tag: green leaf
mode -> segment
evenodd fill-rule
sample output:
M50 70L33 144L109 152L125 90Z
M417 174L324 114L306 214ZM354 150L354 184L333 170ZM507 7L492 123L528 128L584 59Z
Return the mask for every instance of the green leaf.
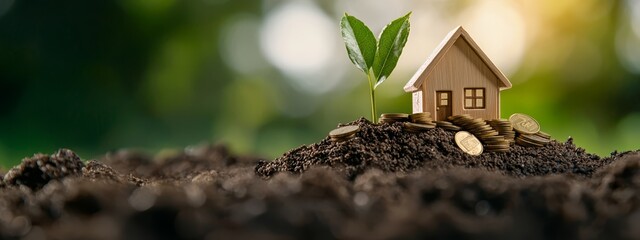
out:
M397 64L398 60L407 41L410 29L410 25L409 20L411 13L410 11L408 14L393 21L385 27L380 35L378 46L374 60L373 67L374 76L377 80L374 88L387 79Z
M343 39L345 43L349 58L357 67L367 74L374 61L377 43L375 37L369 28L361 21L356 18L345 13L341 21L341 30Z

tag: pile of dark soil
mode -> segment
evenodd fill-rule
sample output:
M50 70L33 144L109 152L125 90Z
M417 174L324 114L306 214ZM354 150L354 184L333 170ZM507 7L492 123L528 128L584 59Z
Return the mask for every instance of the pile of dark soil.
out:
M640 238L640 152L627 152L602 158L586 153L572 144L555 142L543 148L514 147L510 153L487 153L475 158L458 151L452 140L453 133L437 129L421 133L405 133L398 124L376 126L358 119L361 130L355 139L337 144L326 139L316 144L295 149L270 163L253 156L235 156L222 145L204 145L169 154L154 156L126 150L107 154L100 159L82 163L73 152L64 149L50 156L37 154L7 172L0 184L0 239L298 239L302 238L341 239L449 239L470 238L493 239L599 239Z
M341 172L348 178L353 179L368 169L375 168L388 172L411 172L419 168L434 169L447 169L453 167L461 167L481 169L500 172L507 175L519 177L566 173L574 175L589 177L599 168L610 163L613 159L609 158L601 159L595 155L586 153L584 149L578 148L574 145L571 138L565 143L552 142L544 147L523 147L518 145L512 146L510 152L485 153L479 156L471 156L459 149L454 141L454 132L437 128L418 133L406 131L401 123L384 124L380 125L371 124L367 119L362 118L354 122L344 125L358 125L360 129L355 138L344 142L334 142L328 137L318 143L307 146L303 146L288 152L274 161L259 163L255 171L262 176L270 176L277 172L286 172L300 173L312 166L319 165L329 166Z

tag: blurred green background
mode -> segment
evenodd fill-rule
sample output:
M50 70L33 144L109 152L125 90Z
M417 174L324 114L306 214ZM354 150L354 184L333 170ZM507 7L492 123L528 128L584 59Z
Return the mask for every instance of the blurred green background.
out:
M370 115L366 78L348 61L337 25L342 14L348 12L365 21L377 34L387 22L413 10L411 35L399 64L389 79L377 89L378 112L410 112L410 94L403 92L402 87L447 33L462 24L496 64L512 80L513 88L502 93L502 113L504 118L517 111L534 116L553 137L563 141L572 135L577 145L604 156L615 150L640 149L640 1L584 0L501 1L347 0L274 0L252 1L211 0L121 0L93 1L79 0L45 1L0 0L0 165L8 167L37 152L50 153L61 147L73 149L87 160L116 149L134 148L152 152L167 148L179 148L204 142L227 142L235 152L261 155L272 158L292 148L318 141L339 123Z

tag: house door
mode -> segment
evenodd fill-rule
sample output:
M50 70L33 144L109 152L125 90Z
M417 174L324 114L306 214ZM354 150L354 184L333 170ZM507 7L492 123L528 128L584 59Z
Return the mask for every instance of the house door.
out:
M443 120L447 120L447 116L448 117L452 115L451 101L452 97L452 93L451 91L437 91L436 94L436 120L442 121Z

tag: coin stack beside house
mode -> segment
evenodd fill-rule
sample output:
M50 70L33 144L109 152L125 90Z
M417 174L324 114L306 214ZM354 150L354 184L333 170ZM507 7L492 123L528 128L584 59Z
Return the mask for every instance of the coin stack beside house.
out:
M486 121L492 128L498 132L500 136L503 136L505 140L509 141L511 144L515 143L515 139L516 133L514 130L510 121L505 119L493 119L495 120L490 120Z
M429 112L423 112L421 113L416 113L409 115L409 118L410 122L406 122L402 125L409 131L416 132L426 131L424 130L432 129L436 127L436 125L433 121Z
M401 122L405 122L409 121L409 114L403 113L384 113L386 114L381 114L381 115L378 121L380 122L378 123L388 123Z
M542 147L551 142L551 135L541 132L540 131L540 126L538 122L530 116L524 114L516 113L511 115L509 119L514 129L517 133L517 137L515 138L515 142L519 145L529 147Z
M455 125L452 123L448 121L444 121L445 120L441 121L437 121L435 122L437 127L443 128L443 129L451 131L460 131L461 129L460 127Z
M414 113L409 115L409 118L412 123L425 124L433 124L433 120L432 120L430 112L424 112L420 113Z
M491 152L504 152L509 150L510 142L508 141L489 125L481 118L472 118L469 114L459 115L450 117L450 120L455 124L468 131L477 137L484 145L484 150Z
M503 119L485 120L481 118L474 118L468 114L457 115L448 117L449 121L433 121L429 112L411 114L401 113L387 113L380 115L379 123L387 123L402 122L405 129L411 132L420 132L437 127L452 131L457 131L455 138L457 145L465 152L472 155L480 155L483 151L492 152L508 152L512 143L523 146L530 147L541 147L551 142L551 137L550 135L540 131L540 125L536 120L529 116L524 114L516 113L510 116L508 120ZM341 142L354 138L360 129L358 125L351 125L342 127L332 130L329 134L332 141Z

